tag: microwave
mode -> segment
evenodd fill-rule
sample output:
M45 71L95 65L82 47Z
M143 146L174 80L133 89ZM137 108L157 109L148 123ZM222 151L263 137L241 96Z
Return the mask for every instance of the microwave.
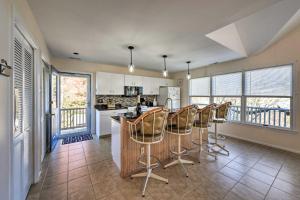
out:
M142 95L143 93L143 87L131 86L125 86L124 89L124 96L131 97L129 96L133 96Z

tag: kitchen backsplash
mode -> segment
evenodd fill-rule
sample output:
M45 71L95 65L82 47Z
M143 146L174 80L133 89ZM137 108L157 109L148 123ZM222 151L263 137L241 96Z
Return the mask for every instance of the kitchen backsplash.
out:
M117 96L108 95L110 96L104 95L96 95L96 102L97 104L101 104L101 103L105 104L107 103L109 99L111 99L117 104L122 104L122 106L135 106L137 103L137 97L127 97L116 95ZM156 95L142 95L141 98L145 98L143 99L153 102L154 98L158 98L157 97Z

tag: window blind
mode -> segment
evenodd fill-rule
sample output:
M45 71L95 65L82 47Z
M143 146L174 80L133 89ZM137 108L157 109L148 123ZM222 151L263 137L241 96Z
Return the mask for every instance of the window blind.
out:
M212 95L215 96L241 96L242 94L242 73L238 72L240 73L234 73L221 75L213 76L212 79Z
M250 71L245 72L245 95L252 96L292 96L292 66L290 65L286 65L284 66L276 67L264 69L262 69Z
M190 81L190 96L210 96L210 77L202 77L204 78L200 78L192 79Z

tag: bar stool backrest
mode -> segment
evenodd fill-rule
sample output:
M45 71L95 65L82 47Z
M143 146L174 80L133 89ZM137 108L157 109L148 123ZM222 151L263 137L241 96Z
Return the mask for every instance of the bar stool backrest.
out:
M162 140L164 136L165 128L167 121L168 111L165 109L161 108L157 108L144 113L133 122L129 122L129 128L131 135L131 139L132 139L140 143L153 143L158 142Z
M214 116L218 119L223 119L227 120L228 113L229 109L232 104L231 102L228 102L224 103L216 107L216 116Z
M172 133L183 134L187 134L191 133L195 118L197 113L197 109L194 105L190 105L183 108L178 111L171 116L168 121L168 131Z
M214 106L215 105L209 105L201 109L198 109L198 114L199 120L197 120L196 125L197 126L201 128L206 128L208 127L210 122L212 121L213 113L212 114Z

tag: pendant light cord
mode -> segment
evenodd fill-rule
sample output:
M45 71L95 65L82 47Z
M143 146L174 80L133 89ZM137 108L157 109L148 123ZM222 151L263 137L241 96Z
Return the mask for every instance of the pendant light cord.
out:
M131 60L130 61L130 65L132 65L132 49L130 49L130 56Z

